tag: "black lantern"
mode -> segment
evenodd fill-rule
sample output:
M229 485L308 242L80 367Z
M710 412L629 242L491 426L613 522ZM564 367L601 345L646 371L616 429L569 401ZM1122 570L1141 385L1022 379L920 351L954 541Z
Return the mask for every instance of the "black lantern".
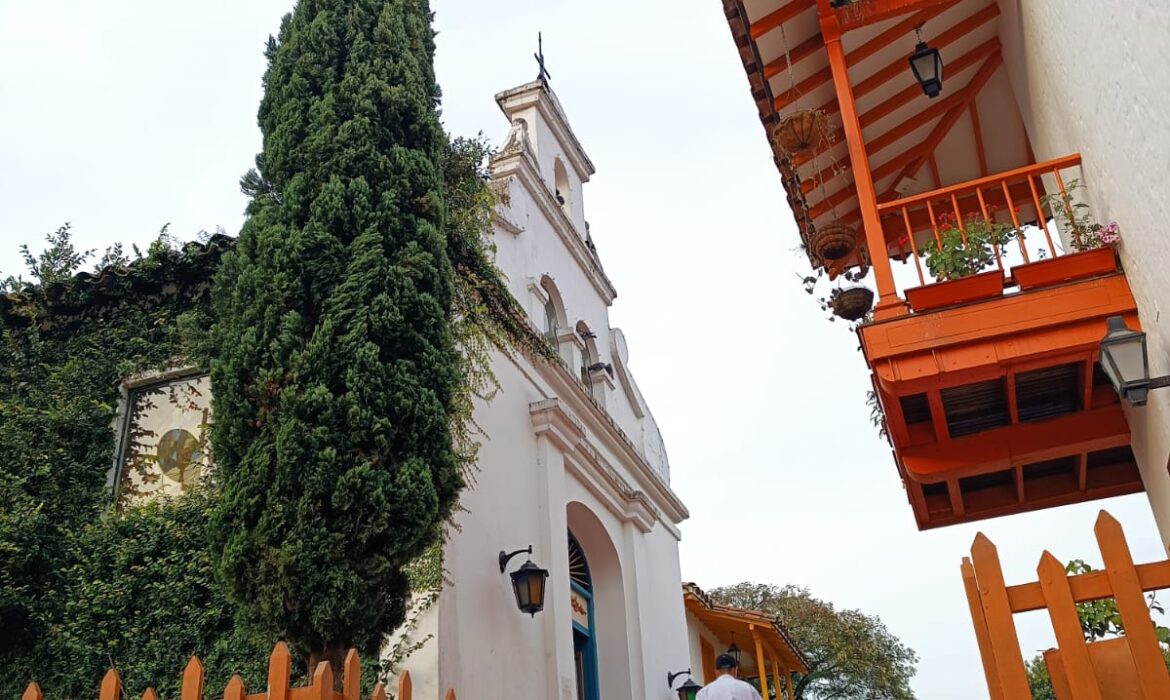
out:
M697 694L702 688L689 677L688 677L684 684L677 689L679 700L696 700Z
M1120 315L1107 318L1107 332L1100 342L1100 364L1120 396L1134 407L1146 404L1148 390L1170 385L1170 376L1150 378L1149 374L1146 336L1145 332L1130 330Z
M668 673L668 686L672 691L676 691L680 700L695 700L698 692L702 687L697 684L690 678L691 670L687 669L687 671ZM677 677L687 675L688 677L681 686L675 689L673 684Z
M735 636L733 631L732 636L732 641L726 652L734 657L737 668L740 664L740 655L741 651L735 643Z
M510 575L517 605L520 611L534 616L543 609L545 596L546 580L550 573L533 563L530 558ZM527 548L508 553L503 551L499 552L499 562L501 574L505 571L508 561L519 554L523 553L532 554L532 549L531 545Z
M909 58L910 66L915 77L926 95L930 98L936 98L940 93L942 88L943 72L943 64L939 51L928 46L921 38L921 25L915 29L919 39L914 52Z

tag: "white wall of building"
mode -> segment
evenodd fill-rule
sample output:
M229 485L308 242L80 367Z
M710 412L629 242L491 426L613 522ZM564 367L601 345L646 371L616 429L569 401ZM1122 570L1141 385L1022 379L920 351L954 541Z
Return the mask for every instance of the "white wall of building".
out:
M508 203L500 207L495 236L497 263L537 329L546 332L545 305L551 294L558 300L559 349L564 365L497 354L492 365L501 390L474 415L485 432L474 482L463 496L457 525L443 551L447 580L438 603L412 635L417 639L436 636L402 665L411 672L417 698L438 700L448 687L465 697L576 698L566 534L571 530L585 552L592 574L601 697L606 700L671 698L665 682L667 672L685 667L689 660L678 556L679 524L688 514L668 486L669 467L659 431L630 371L631 354L621 333L609 327L608 310L616 294L587 238L582 189L594 168L573 135L554 95L538 82L500 94L497 98L513 129L493 165L493 178L507 185ZM497 553L531 546L533 561L550 571L544 610L532 618L517 611L509 577L498 570ZM581 358L587 348L603 366L582 381ZM559 171L564 206L555 199ZM588 339L575 332L580 325L596 336ZM508 566L511 572L525 560L522 554Z
M1164 2L1104 3L1094 0L1001 0L1000 30L1005 62L1036 157L1039 161L1080 152L1086 199L1099 221L1117 220L1122 234L1121 259L1138 305L1141 323L1149 338L1150 368L1154 375L1170 373L1170 320L1160 321L1161 304L1170 307L1170 236L1167 232L1170 204L1165 194L1170 188L1170 99L1166 74L1170 61L1170 18ZM1170 546L1170 475L1166 472L1170 445L1170 391L1154 391L1144 408L1127 409L1133 447L1162 538Z

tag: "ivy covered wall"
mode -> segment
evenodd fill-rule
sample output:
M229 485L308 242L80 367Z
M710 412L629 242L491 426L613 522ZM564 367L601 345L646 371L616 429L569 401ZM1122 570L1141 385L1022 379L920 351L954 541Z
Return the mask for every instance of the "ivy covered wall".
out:
M272 640L250 639L233 625L232 612L212 576L205 527L211 499L204 492L115 513L106 479L114 458L119 386L125 378L178 363L201 364L208 319L210 277L231 239L213 236L208 242L177 246L162 239L134 263L118 255L101 274L40 275L44 286L26 285L11 279L0 299L0 669L0 697L17 698L32 678L53 698L94 697L105 668L116 665L131 696L154 684L163 698L176 697L180 672L189 656L197 653L207 665L209 693L221 689L232 673L241 673L252 688L261 683Z

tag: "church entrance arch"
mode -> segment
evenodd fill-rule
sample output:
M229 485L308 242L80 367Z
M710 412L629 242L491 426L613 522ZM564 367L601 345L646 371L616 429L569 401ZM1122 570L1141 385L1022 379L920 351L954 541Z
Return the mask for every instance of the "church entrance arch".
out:
M575 662L578 680L576 698L580 700L629 697L631 693L631 654L627 630L628 620L621 562L614 539L597 514L588 506L578 501L569 501L566 511L568 531L570 596Z

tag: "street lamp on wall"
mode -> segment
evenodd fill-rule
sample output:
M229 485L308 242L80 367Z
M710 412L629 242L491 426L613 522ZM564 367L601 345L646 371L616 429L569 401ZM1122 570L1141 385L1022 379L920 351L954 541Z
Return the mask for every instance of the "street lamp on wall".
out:
M921 38L921 24L916 29L918 42L913 53L909 58L909 63L914 76L926 95L930 98L936 98L940 93L942 88L943 72L943 63L938 49L929 47Z
M698 692L702 687L695 683L690 676L691 668L685 671L668 673L668 687L674 692L676 692L680 700L695 700ZM678 677L686 674L688 677L680 687L674 689L674 682Z
M1143 406L1147 401L1148 390L1170 386L1170 376L1150 378L1149 373L1146 333L1129 329L1120 315L1107 318L1107 332L1100 342L1100 364L1121 398L1134 406Z
M518 609L523 613L527 613L534 617L536 613L541 611L544 605L546 581L550 573L533 563L530 558L510 575ZM533 550L531 544L529 547L511 552L500 551L498 559L501 574L505 572L507 564L513 557L525 553L531 555Z

